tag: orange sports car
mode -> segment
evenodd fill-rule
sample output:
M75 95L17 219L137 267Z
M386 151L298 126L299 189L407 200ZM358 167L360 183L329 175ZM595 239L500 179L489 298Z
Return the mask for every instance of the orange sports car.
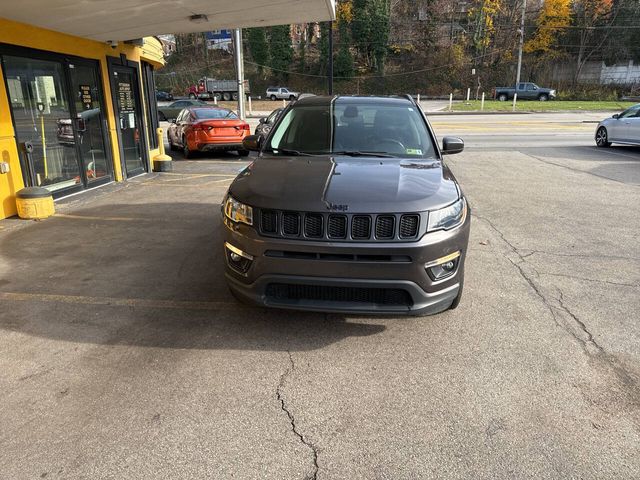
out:
M182 110L176 119L169 127L167 133L169 145L172 150L182 149L185 158L191 158L195 152L202 152L214 150L237 151L240 156L247 156L250 152L244 149L242 144L244 137L250 134L249 124L242 120L232 111L224 108L205 106L192 106Z

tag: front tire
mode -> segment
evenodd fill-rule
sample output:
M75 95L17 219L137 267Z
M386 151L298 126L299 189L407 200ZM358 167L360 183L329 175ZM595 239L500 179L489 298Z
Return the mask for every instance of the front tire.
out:
M189 98L194 100L196 99L196 95L192 93L190 93L189 96Z
M605 127L601 127L597 129L595 141L596 139L596 145L601 148L606 148L611 146L611 142L608 141L608 133Z
M548 95L546 94L541 94L538 98L538 100L542 102L546 102L548 99Z
M508 97L506 94L502 93L498 95L498 100L502 102L503 102L507 101Z

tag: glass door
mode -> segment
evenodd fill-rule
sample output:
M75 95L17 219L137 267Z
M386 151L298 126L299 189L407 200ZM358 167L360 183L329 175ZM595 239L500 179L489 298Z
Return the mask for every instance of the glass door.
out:
M75 128L78 140L77 144L83 167L84 176L89 186L95 185L111 180L111 171L110 158L107 154L106 122L104 117L103 98L97 71L97 63L75 61L68 65L70 74L71 88L74 99L76 116L73 122L69 119L60 127L71 134Z
M138 86L135 68L121 66L115 66L113 72L114 91L119 133L121 142L121 154L128 178L146 172L143 150L142 137L143 133L141 112L140 107L141 103L138 97Z
M31 164L22 163L27 185L42 186L54 192L75 187L82 187L83 183L73 129L68 130L63 127L72 117L62 62L6 55L3 59L16 135L18 142L31 142L33 146L32 160Z

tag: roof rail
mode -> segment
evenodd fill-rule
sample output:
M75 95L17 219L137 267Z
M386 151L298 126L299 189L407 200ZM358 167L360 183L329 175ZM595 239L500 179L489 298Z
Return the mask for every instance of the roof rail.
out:
M406 98L411 101L414 105L417 105L417 101L415 100L411 94L405 94L400 96Z

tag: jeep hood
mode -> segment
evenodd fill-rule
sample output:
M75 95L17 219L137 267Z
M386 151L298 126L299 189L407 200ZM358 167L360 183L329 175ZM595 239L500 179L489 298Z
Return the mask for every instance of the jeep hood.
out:
M231 195L242 203L259 208L313 212L389 213L418 212L440 208L452 203L460 197L457 182L447 167L438 160L350 157L260 157L240 173L229 188Z

